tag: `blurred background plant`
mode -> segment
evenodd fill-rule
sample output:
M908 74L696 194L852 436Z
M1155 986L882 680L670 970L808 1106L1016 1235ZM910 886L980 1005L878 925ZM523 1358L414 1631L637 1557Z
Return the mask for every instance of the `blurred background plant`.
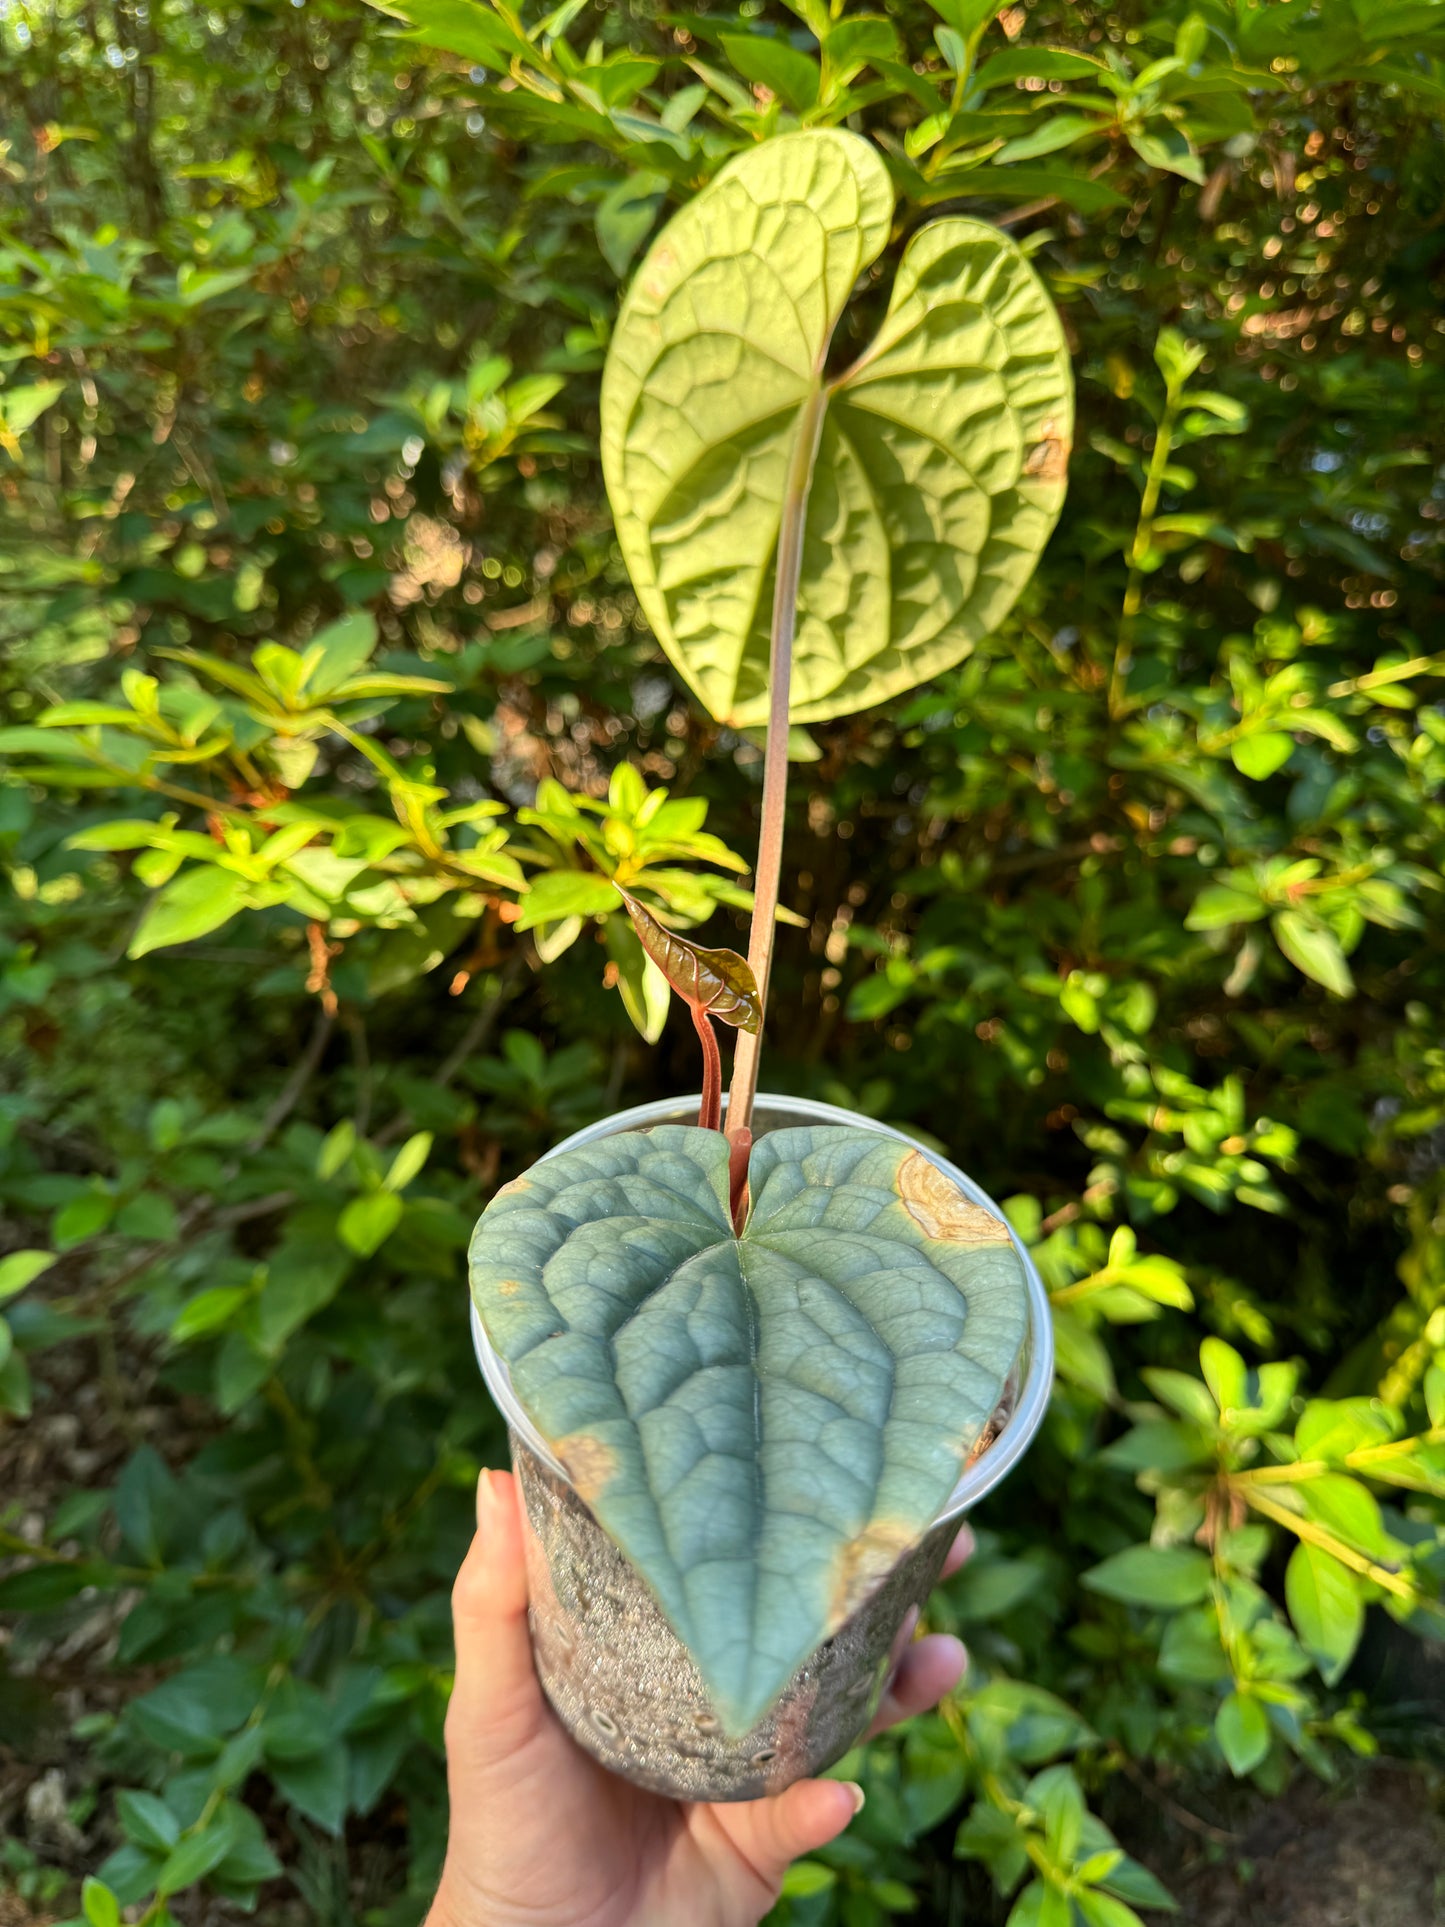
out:
M1007 1201L1054 1294L1062 1370L1047 1431L931 1614L970 1639L970 1683L936 1716L852 1759L870 1802L847 1840L794 1870L778 1919L863 1927L890 1917L1116 1927L1178 1896L1199 1920L1249 1918L1246 1879L1330 1775L1410 1830L1359 1874L1427 1921L1445 1479L1445 955L1441 576L1445 7L1430 1L1026 5L565 6L549 14L405 0L406 26L336 0L12 5L0 21L9 88L0 109L0 686L4 699L0 936L0 1885L28 1919L266 1920L407 1927L423 1912L442 1848L448 1585L466 1539L473 1478L505 1444L469 1360L460 1277L468 1226L491 1189L579 1121L694 1082L693 1034L631 936L613 879L710 944L739 942L758 798L758 743L709 723L683 693L641 623L610 531L596 458L598 374L621 279L655 225L742 144L797 123L859 127L887 156L905 230L943 204L1007 223L1065 314L1080 388L1080 429L1065 517L1019 609L970 662L902 703L798 736L767 1080L918 1128ZM1381 1751L1422 1764L1375 1797L1350 1763ZM1299 1866L1265 1920L1323 1917ZM1338 1807L1314 1858L1335 1879L1353 1808Z

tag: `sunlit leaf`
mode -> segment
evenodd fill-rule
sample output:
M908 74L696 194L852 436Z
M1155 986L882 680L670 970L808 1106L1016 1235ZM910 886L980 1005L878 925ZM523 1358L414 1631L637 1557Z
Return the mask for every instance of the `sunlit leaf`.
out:
M958 662L1001 620L1031 572L1062 504L1072 427L1072 381L1058 317L1033 270L1010 238L976 221L946 219L918 231L904 254L882 330L845 375L825 377L827 346L856 279L887 242L893 194L877 150L843 130L811 130L766 142L737 157L667 225L636 274L613 336L603 383L601 448L620 541L642 606L668 655L714 715L741 726L764 721L775 554L795 443L818 434L803 546L793 677L793 719L817 720L875 703Z

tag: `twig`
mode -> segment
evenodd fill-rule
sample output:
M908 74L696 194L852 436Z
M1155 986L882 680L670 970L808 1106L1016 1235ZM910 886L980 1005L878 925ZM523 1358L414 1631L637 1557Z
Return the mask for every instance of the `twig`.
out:
M365 1022L358 1012L349 1010L342 1020L351 1039L355 1061L357 1089L353 1120L354 1127L358 1137L365 1136L370 1118L373 1095L373 1077Z
M1243 1836L1208 1822L1175 1801L1152 1781L1127 1755L1120 1751L1111 1756L1111 1763L1120 1767L1130 1780L1178 1824L1190 1832L1224 1846L1236 1845Z
M488 1043L526 962L519 949L508 957L500 972L494 989L482 1002L462 1036L441 1064L431 1081L436 1088L447 1088L469 1058ZM404 1107L373 1140L380 1147L392 1142L404 1132L410 1121L410 1112Z
M318 1016L305 1049L247 1147L250 1152L258 1151L266 1145L295 1107L321 1060L334 1023L333 1017L322 1010Z

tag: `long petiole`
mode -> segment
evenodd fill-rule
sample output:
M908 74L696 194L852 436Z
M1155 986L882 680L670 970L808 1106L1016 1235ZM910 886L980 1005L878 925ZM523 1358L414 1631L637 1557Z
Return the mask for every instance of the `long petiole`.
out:
M720 1129L721 1101L721 1063L720 1050L712 1021L699 1004L690 1004L694 1024L703 1048L704 1068L703 1088L698 1121L700 1128L713 1131Z
M792 653L808 496L826 409L827 391L820 381L802 414L791 456L778 538L769 671L769 709L765 752L759 846L747 961L755 977L762 1010L757 1034L739 1033L730 1088L728 1134L736 1146L750 1126L757 1081L762 1024L765 1019L778 904L787 789Z

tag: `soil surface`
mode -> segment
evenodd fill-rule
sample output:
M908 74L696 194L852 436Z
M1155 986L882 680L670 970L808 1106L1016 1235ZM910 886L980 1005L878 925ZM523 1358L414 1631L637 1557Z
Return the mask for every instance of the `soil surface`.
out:
M1159 1844L1139 1848L1180 1900L1179 1927L1445 1927L1445 1792L1436 1776L1407 1766L1377 1765L1364 1770L1348 1786L1330 1789L1303 1775L1283 1796L1251 1811L1228 1844L1191 1839L1181 1828L1169 1828L1174 1858Z

